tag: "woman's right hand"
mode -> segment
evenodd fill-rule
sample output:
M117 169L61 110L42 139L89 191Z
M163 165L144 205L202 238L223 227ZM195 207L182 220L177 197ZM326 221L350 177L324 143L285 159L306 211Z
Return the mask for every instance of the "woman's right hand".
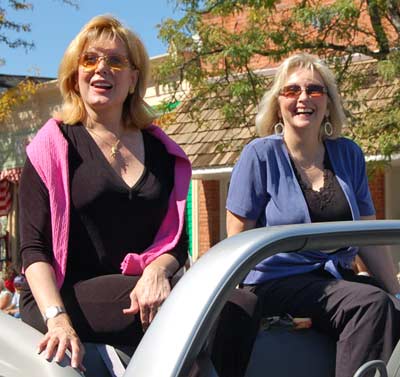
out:
M43 353L45 358L50 361L53 357L55 362L59 362L64 358L67 348L71 353L71 367L80 369L82 371L86 371L82 363L85 352L84 347L80 340L71 323L67 314L63 313L57 316L57 317L49 319L47 322L48 331L38 345L38 353Z

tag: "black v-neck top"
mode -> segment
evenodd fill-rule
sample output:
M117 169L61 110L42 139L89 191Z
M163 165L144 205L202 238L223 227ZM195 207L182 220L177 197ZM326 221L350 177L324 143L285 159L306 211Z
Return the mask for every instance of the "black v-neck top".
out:
M64 285L101 275L120 273L120 264L128 252L141 253L151 245L168 208L169 196L173 187L174 175L174 157L168 154L163 144L147 132L143 131L145 157L143 174L133 187L129 187L111 166L95 142L82 125L69 126L62 124L61 129L69 144L68 157L70 181L70 196L71 202L67 270ZM37 261L52 262L52 240L48 191L28 159L25 165L21 179L20 194L21 255L24 268ZM177 246L170 252L182 266L187 258L188 239L185 229Z

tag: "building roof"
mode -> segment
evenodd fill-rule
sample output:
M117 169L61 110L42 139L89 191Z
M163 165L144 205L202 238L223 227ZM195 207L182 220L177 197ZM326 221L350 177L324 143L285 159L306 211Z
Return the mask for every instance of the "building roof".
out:
M6 90L12 88L16 86L22 81L26 79L28 79L32 80L37 83L40 83L52 80L54 80L54 78L43 77L35 76L13 75L4 74L0 74L0 94Z
M233 125L227 124L222 113L218 108L214 108L211 100L200 103L200 119L193 119L190 114L192 107L199 107L195 100L187 100L177 109L176 113L167 115L161 122L163 129L182 147L189 157L194 169L207 169L231 167L235 164L244 146L256 137L254 121L256 110L255 106L248 108L246 112L247 116L246 120L240 125ZM349 108L354 99L363 100L362 106L357 109L352 109L353 113L358 113L373 109L378 109L389 103L393 98L400 85L399 81L385 82L377 76L377 65L375 61L366 61L353 64L351 68L351 74L363 76L364 81L356 93L350 92L349 86L343 85L343 95L345 107ZM273 75L266 79L266 90L270 87Z
M194 168L204 168L232 166L236 161L242 149L249 141L255 137L255 132L253 124L254 113L254 109L250 109L249 113L248 122L237 127L227 124L221 112L217 109L212 108L210 102L206 102L201 108L201 120L193 119L190 114L191 106L198 106L191 101L187 101L178 109L176 114L170 116L170 120L162 123L165 130L184 150L190 159Z

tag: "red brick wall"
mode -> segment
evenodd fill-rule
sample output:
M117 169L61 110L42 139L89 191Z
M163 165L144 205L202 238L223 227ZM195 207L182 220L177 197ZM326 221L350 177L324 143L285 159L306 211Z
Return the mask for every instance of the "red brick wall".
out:
M220 218L219 209L220 209L219 184L219 180L204 180L199 182L198 203L198 223L199 255L200 256L205 253L212 246L219 242L220 227L219 216Z
M381 170L376 171L373 176L369 180L369 185L372 196L376 211L376 215L377 219L385 219L385 178L384 169L379 169Z
M203 19L206 23L224 28L230 32L237 33L245 29L249 12L245 9L243 11L223 17L210 14L204 14ZM292 7L299 4L303 0L282 0L276 4L276 10L273 17L268 25L269 30L280 30L280 20L288 17ZM255 55L251 60L250 65L252 69L272 68L280 64L273 61L267 57L259 55ZM365 1L361 8L361 17L359 18L358 25L360 30L373 30L368 16ZM371 34L368 38L364 32L353 36L353 43L367 44L373 49L377 47L376 41ZM384 18L382 22L385 29L392 44L396 41L398 37L392 25ZM309 28L309 39L315 37L317 33L317 29ZM336 36L332 36L328 42L341 44L336 38ZM324 3L328 4L333 2L333 0L325 0ZM273 44L265 47L268 48L273 48ZM204 64L203 68L208 68ZM222 59L220 64L223 65ZM295 24L293 27L296 28Z

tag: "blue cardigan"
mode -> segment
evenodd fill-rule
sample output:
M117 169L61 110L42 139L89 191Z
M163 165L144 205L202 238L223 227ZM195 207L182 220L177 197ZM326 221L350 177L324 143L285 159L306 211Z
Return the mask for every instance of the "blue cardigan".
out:
M239 160L233 170L227 201L227 209L233 213L248 219L256 220L258 227L289 224L310 223L311 221L307 205L303 194L292 167L287 149L281 136L274 135L254 140L245 147ZM350 206L353 219L358 220L362 216L374 215L375 212L368 185L364 156L358 145L346 138L340 138L333 140L325 140L325 146L336 177ZM342 278L336 266L350 268L358 249L354 247L348 247L331 254L326 254L316 250L294 253L281 253L266 259L253 268L245 279L245 284L258 284L268 280L311 271L323 267L337 278Z

